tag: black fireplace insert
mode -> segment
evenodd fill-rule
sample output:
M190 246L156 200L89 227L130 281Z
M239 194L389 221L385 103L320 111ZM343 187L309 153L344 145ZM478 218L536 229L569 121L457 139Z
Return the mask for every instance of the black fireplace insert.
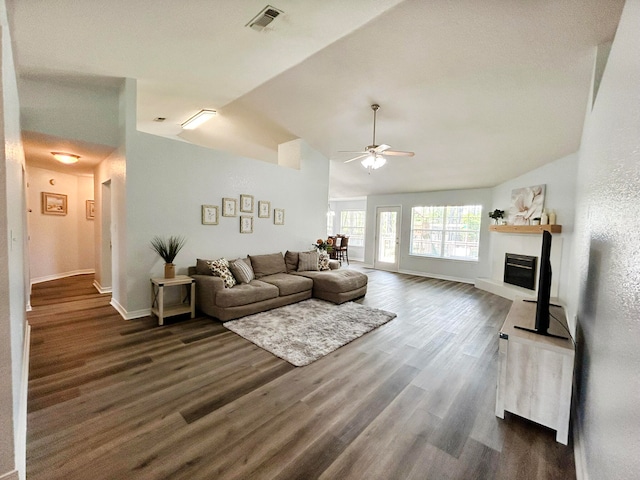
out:
M510 253L505 253L504 282L532 290L535 290L535 282L537 262L537 257L533 256L529 256Z

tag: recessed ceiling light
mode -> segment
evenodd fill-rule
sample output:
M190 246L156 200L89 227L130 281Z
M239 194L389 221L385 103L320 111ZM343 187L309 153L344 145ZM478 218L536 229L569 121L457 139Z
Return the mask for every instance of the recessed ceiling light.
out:
M55 159L62 163L67 164L72 164L78 162L80 156L78 155L62 152L51 152Z
M188 130L196 128L217 114L216 110L207 109L203 109L194 115L182 124L181 127Z

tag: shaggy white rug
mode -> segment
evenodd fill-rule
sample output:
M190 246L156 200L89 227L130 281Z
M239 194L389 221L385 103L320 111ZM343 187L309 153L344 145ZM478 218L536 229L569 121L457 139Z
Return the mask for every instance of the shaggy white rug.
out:
M301 302L223 323L225 327L264 349L296 366L307 365L396 317L394 313L368 307L353 302L349 302L338 305L318 299L310 299Z

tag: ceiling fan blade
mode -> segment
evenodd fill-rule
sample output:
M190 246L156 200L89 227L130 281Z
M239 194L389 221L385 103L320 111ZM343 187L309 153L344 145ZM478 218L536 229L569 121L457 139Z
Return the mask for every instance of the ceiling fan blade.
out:
M383 152L383 155L387 156L403 156L412 157L416 154L414 152L404 151L391 150L387 150Z
M349 163L353 161L361 159L370 155L368 152L357 156L345 161L344 163ZM360 153L359 151L358 153Z
M360 150L361 151L337 151L337 153L341 153L358 154L362 154L369 153L368 151L364 151Z

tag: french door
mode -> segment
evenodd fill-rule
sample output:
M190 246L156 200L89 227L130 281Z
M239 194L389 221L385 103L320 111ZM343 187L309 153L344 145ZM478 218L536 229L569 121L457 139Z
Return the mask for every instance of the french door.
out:
M398 271L399 267L400 219L401 221L401 207L377 207L376 212L376 238L375 247L374 268L389 271Z

